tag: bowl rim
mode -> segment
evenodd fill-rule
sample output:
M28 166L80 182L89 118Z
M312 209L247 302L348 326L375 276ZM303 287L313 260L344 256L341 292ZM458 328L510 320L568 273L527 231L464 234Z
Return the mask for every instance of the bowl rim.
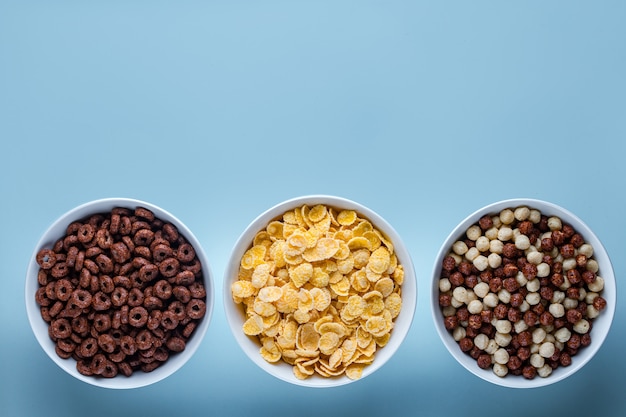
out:
M342 197L323 194L312 194L290 198L274 205L255 217L245 228L234 244L224 272L223 287L223 302L225 313L230 330L241 349L249 359L267 373L285 382L305 387L318 388L331 388L361 381L382 367L394 354L404 341L411 328L416 308L418 291L414 265L410 254L400 235L383 217L371 209L355 201ZM353 209L385 234L394 243L394 251L404 267L403 300L402 311L396 319L396 325L388 343L384 348L377 352L378 356L373 363L364 368L362 378L353 381L346 376L327 378L316 375L300 381L292 375L291 365L284 363L271 364L265 361L258 352L259 346L253 337L246 336L241 330L244 314L241 307L233 302L231 292L231 284L236 280L238 268L241 257L249 247L255 234L262 229L271 221L279 217L288 210L304 205L314 205L323 204L332 207ZM378 352L388 352L383 356ZM398 329L398 320L402 326Z
M609 332L614 318L616 307L616 284L613 267L607 251L601 241L587 224L569 210L551 202L534 198L510 198L485 205L468 215L452 229L443 242L436 256L432 271L431 282L431 312L435 327L443 344L454 359L472 374L488 382L501 386L511 388L536 388L550 385L563 380L580 370L593 358L603 344ZM501 377L496 376L491 369L484 370L479 368L474 359L460 350L457 343L443 325L442 313L438 303L439 288L438 284L442 267L441 263L453 244L468 227L476 223L482 215L490 213L495 214L506 208L515 208L522 206L539 209L542 214L556 215L565 223L571 224L585 239L594 248L594 257L599 264L602 272L600 276L605 280L603 296L607 301L607 307L598 318L594 319L594 328L595 332L593 342L575 357L577 362L567 367L560 367L549 376L545 378L539 377L529 380L521 378ZM603 324L598 328L597 323Z
M111 197L88 201L76 206L57 217L47 228L37 242L28 263L25 280L24 297L27 315L31 329L40 346L50 359L64 371L79 380L88 384L103 388L118 389L132 389L147 386L158 382L172 375L185 365L195 354L203 340L211 321L214 307L214 290L213 275L208 258L200 242L191 230L179 219L168 211L152 203L138 199L121 197ZM38 285L36 277L39 267L36 261L36 256L39 250L46 245L51 245L64 234L67 227L70 223L95 213L104 213L115 207L135 208L141 206L152 211L156 217L172 222L192 245L202 265L203 271L203 281L206 292L206 312L196 328L192 337L188 342L184 351L169 358L167 362L157 369L149 373L135 373L130 377L119 376L114 378L96 378L83 375L76 370L75 361L60 358L54 351L54 344L49 337L47 332L48 326L42 318L40 312L39 307L34 300L34 295Z

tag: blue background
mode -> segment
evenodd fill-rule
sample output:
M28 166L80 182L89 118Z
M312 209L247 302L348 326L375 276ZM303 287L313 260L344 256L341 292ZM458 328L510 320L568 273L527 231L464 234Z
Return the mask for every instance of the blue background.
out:
M456 224L479 207L505 198L528 197L548 200L574 212L594 230L612 257L619 290L624 272L626 112L626 5L624 1L275 1L152 0L70 1L0 0L0 272L3 288L0 294L0 413L4 416L38 416L273 415L277 416L356 415L516 415L540 414L616 416L626 413L624 343L624 295L620 291L612 331L597 355L584 369L565 381L538 389L518 390L493 386L470 374L452 359L437 336L430 314L429 290L433 261L441 244ZM411 331L395 357L376 373L351 385L330 389L294 387L262 372L238 348L224 318L221 292L225 265L237 237L258 214L287 198L314 193L333 194L358 201L383 215L403 237L413 257L418 279L418 306ZM217 292L213 320L201 347L191 361L168 379L148 387L125 391L101 389L79 382L61 371L43 352L29 328L23 300L25 270L40 235L60 215L81 203L105 197L128 197L146 200L172 212L195 232L210 259Z

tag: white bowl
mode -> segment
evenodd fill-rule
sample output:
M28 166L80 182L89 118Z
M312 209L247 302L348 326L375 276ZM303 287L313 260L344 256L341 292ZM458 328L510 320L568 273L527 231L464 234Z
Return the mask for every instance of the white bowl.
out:
M45 232L37 244L33 253L27 269L25 289L25 300L28 318L32 329L37 340L45 352L59 367L69 374L82 381L96 386L114 389L126 389L142 387L155 383L169 376L178 370L191 358L198 348L208 328L212 314L214 294L212 278L209 263L200 243L189 229L179 220L171 214L161 208L149 203L133 199L123 198L107 198L86 203L69 211L56 220ZM129 377L119 374L113 378L106 378L83 375L77 371L76 366L77 362L73 358L63 359L55 353L55 344L48 335L48 324L43 320L39 306L35 300L35 294L39 287L38 280L39 265L36 260L37 252L43 248L51 248L57 240L65 235L67 227L73 222L97 213L110 213L114 207L121 207L132 209L143 207L152 211L157 218L175 225L179 232L194 248L196 255L202 266L203 276L203 283L206 290L206 311L204 317L199 321L195 330L182 352L171 354L166 362L156 369L150 372L136 371Z
M362 217L367 219L393 243L399 263L403 265L405 274L402 290L402 309L395 322L388 344L376 351L374 362L363 370L361 380L381 367L390 359L400 346L408 332L411 325L416 306L417 292L415 274L411 258L398 233L380 216L368 208L362 205L344 198L324 195L312 195L290 199L274 206L253 220L238 239L234 247L225 272L223 292L225 311L232 333L246 355L257 365L270 374L284 381L297 385L311 387L330 387L343 385L354 381L344 375L332 378L315 375L303 380L296 378L290 365L282 361L272 364L264 360L260 354L260 345L257 337L248 337L242 330L245 317L243 307L233 301L231 286L237 279L240 263L243 255L251 247L254 236L268 225L271 221L281 217L285 212L304 205L311 207L317 204L321 204L338 209L353 209Z
M567 210L549 202L534 199L520 198L501 201L486 206L474 212L461 222L448 236L441 247L434 264L431 292L431 308L435 326L442 341L452 356L464 367L470 372L486 381L502 386L514 388L530 388L544 386L560 381L570 376L579 370L590 361L602 345L609 331L614 315L616 303L616 286L614 272L608 254L598 238L582 220ZM592 341L590 345L579 350L577 354L572 357L572 364L566 367L560 366L547 377L541 377L537 375L534 379L527 379L520 375L516 376L510 374L503 377L496 376L491 369L481 369L470 355L462 352L458 344L444 325L442 311L439 305L439 280L441 276L443 260L451 250L453 243L463 236L466 231L471 225L476 224L483 215L489 214L494 215L506 208L513 208L523 206L540 210L542 214L550 216L558 216L564 224L569 224L582 235L585 241L593 246L595 258L599 266L598 275L604 278L605 283L602 295L607 301L607 306L593 322L593 326L590 334Z

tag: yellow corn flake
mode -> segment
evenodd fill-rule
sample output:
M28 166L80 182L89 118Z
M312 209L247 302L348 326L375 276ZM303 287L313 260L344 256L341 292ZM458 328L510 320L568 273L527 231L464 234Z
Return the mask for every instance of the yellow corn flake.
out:
M382 276L382 274L373 271L369 268L368 264L366 267L361 270L364 271L365 275L366 278L369 283L376 283Z
M269 303L273 303L281 298L283 294L282 288L277 286L269 286L260 289L257 298L261 301Z
M288 211L290 212L285 212L282 217L284 224L288 224L295 225L297 224L297 222L294 211Z
M354 268L357 269L361 269L367 266L370 257L370 253L368 249L360 249L353 252L352 253L354 261Z
M361 354L358 359L354 360L356 362L360 360L362 361L363 357L373 357L377 347L376 343L373 337L370 336L367 343L363 346L358 345L357 349Z
M280 319L280 314L276 311L275 310L274 314L267 316L262 316L263 324L263 333L267 335L269 335L267 333L269 329L273 329L274 331L274 327L279 323ZM276 331L279 329L275 329Z
M333 238L342 241L346 243L351 239L354 237L351 229L340 229L333 234Z
M347 258L340 260L337 261L337 271L345 275L350 273L354 268L354 257L351 252L350 254Z
M301 325L298 329L296 337L296 347L303 350L308 351L317 351L319 344L320 335L315 331L313 323L306 323Z
M254 302L253 307L254 312L263 317L268 317L274 315L277 311L275 305L269 302L262 301L257 297Z
M314 262L329 259L339 250L339 242L332 238L319 238L314 247L306 249L302 254L304 259L309 262Z
M378 236L382 244L386 247L387 247L388 251L393 254L394 252L394 247L390 240L385 236L377 229L373 230Z
M314 267L313 274L309 281L311 285L319 288L323 288L328 286L329 282L329 274L319 267Z
M319 221L314 224L314 228L320 233L320 237L326 235L330 232L331 228L331 220L330 216L327 215Z
M286 246L285 241L281 240L277 240L272 243L268 250L268 254L270 258L274 263L275 268L283 268L286 264L284 257L284 250Z
M378 274L382 274L386 272L390 264L390 254L386 247L379 247L378 249L374 250L371 254L369 258L368 265L369 269Z
M300 213L300 218L304 223L307 227L311 228L313 226L313 222L310 220L309 215L310 209L311 208L304 204L301 208Z
M307 323L311 320L311 316L310 312L306 312L298 309L294 311L293 316L296 321L301 324Z
M374 339L378 347L384 347L388 342L390 338L391 333L387 333L380 337L375 337Z
M263 338L263 344L260 350L260 354L267 362L271 363L275 363L279 361L282 357L281 352L279 348L274 341L274 339L269 337L265 337L267 338Z
M380 292L383 297L383 298L387 298L393 291L395 286L393 280L388 277L384 277L386 278L379 279L375 284L374 288L375 290Z
M367 239L369 243L368 246L369 251L373 251L377 249L381 246L381 241L378 235L373 231L367 231L363 233L363 237Z
M250 269L255 267L264 262L264 258L268 248L264 245L255 245L246 251L243 256L241 262L241 266L245 269Z
M374 230L373 225L368 221L369 220L361 219L359 223L353 228L353 232L355 236L363 236L365 232L373 231Z
M341 210L337 215L337 221L340 225L345 226L351 226L357 219L357 213L353 210Z
M308 370L303 371L301 368L301 365L297 365L292 367L293 373L296 378L300 380L304 380L308 378L312 375L314 374L314 370L309 373Z
M365 249L369 249L369 242L366 237L360 236L355 236L348 241L347 244L350 250L354 251L355 250L364 248Z
M386 275L392 275L398 265L398 260L396 255L391 252L390 263L388 268L385 272Z
M265 231L259 231L255 236L253 240L253 246L255 246L262 245L267 247L271 246L272 242L272 240L270 234Z
M314 302L312 294L308 290L301 288L298 295L298 310L307 313L314 308Z
M295 224L285 223L283 225L283 239L286 239L298 230L301 230L299 226Z
M387 322L384 317L380 316L371 316L365 323L365 330L371 334L375 337L379 337L387 333L391 330Z
M371 291L363 296L363 300L367 303L364 310L364 315L368 317L379 314L384 310L385 306L384 300L381 293L378 291Z
M331 301L331 296L330 291L326 288L320 288L316 287L309 290L313 300L313 308L318 311L323 311L327 309L330 305Z
M337 322L327 322L322 324L318 326L318 331L322 336L326 333L336 333L339 337L343 337L347 335L348 331L346 327L342 324Z
M338 249L333 256L335 260L343 260L347 259L350 255L351 252L349 247L347 243L343 242L344 241L337 240L338 244Z
M309 219L313 222L316 223L322 220L327 214L327 208L326 206L322 204L318 204L311 208L308 214Z
M302 254L308 246L309 242L306 234L298 229L291 234L286 240L287 245L284 250L284 254L293 256Z
M350 364L346 369L345 373L347 377L351 379L352 380L357 380L361 378L362 376L365 365L363 364Z
M349 316L354 317L360 317L363 313L367 305L367 301L358 295L353 295L349 297L348 302L344 307L344 309Z
M253 296L257 292L257 288L249 281L239 280L234 282L231 286L231 292L233 296L240 298L245 298Z
M308 263L303 263L289 270L290 279L297 288L301 287L306 283L312 278L313 274L313 268L312 264Z
M348 296L349 294L350 287L350 283L347 277L344 276L341 280L336 283L330 284L331 289L338 295Z
M395 319L399 314L401 310L402 304L402 300L400 295L396 293L391 293L385 300L385 308L390 312L392 319Z
M327 332L322 334L319 340L319 349L322 354L326 355L330 355L336 350L339 345L341 341L341 337L337 333L331 332Z
M371 342L373 338L374 337L361 326L359 326L356 330L356 336L357 348L358 348L362 349L367 347Z
M243 325L243 330L246 335L253 336L259 335L263 330L263 321L262 317L258 316L259 315L254 314L245 321Z
M398 265L394 271L392 275L392 277L396 283L396 284L400 286L403 284L404 278L404 270L402 265Z
M267 225L266 230L266 231L271 238L272 240L281 239L283 238L283 222L277 221L272 221Z
M294 255L290 255L286 253L285 253L283 257L283 259L286 265L287 265L295 266L300 264L304 261L301 254Z
M268 281L272 269L272 265L268 263L261 263L254 268L251 278L252 285L257 288L261 288L265 286Z
M332 370L337 369L341 364L343 356L343 348L339 347L329 356L328 361L328 367Z

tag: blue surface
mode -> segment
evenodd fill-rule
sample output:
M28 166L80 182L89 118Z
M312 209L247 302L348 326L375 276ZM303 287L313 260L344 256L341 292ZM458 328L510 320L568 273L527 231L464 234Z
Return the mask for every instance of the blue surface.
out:
M495 415L505 411L510 416L540 414L616 416L626 414L623 293L619 293L613 330L595 358L584 369L567 380L540 389L518 390L495 387L473 376L453 360L437 337L430 315L428 293L434 259L441 243L457 223L479 207L505 198L528 197L549 200L574 212L596 232L612 257L619 288L624 272L626 113L626 3L619 1L432 2L416 1L64 1L0 0L0 121L1 275L0 412L4 416L192 416L211 413L222 415ZM24 273L36 242L51 222L73 207L93 199L116 196L143 199L174 213L194 231L209 256L218 291L231 247L248 223L267 208L294 196L316 193L333 194L358 201L384 216L403 237L412 254L418 278L418 305L412 329L397 355L374 375L347 386L321 390L292 386L263 373L240 351L228 329L219 293L211 326L199 351L185 367L166 380L148 387L127 391L99 389L72 379L47 358L30 330L23 303Z

